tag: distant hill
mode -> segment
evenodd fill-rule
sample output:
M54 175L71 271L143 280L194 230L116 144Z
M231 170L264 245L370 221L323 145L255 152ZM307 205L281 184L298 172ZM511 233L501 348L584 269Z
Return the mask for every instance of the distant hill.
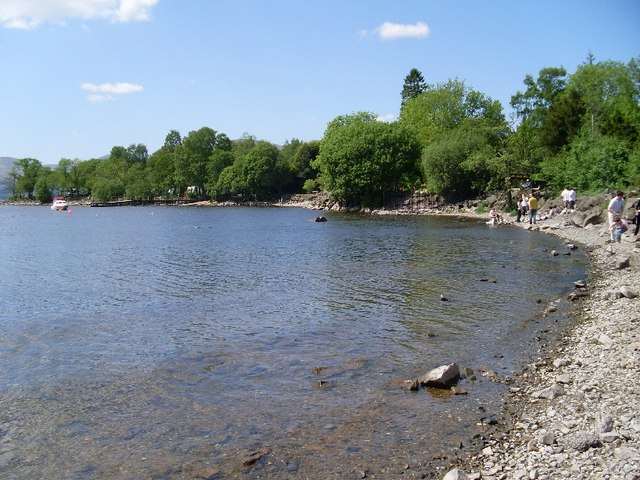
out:
M12 187L10 181L8 177L8 173L11 169L14 163L18 159L10 157L0 157L0 200L6 200L12 193Z

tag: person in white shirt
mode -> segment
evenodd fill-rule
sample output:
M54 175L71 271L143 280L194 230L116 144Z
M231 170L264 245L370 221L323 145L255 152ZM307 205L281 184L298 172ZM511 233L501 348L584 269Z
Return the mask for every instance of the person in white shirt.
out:
M569 192L569 208L570 210L574 210L575 208L575 203L577 198L577 194L575 190L574 189L570 189Z
M615 197L610 200L608 207L608 215L609 225L610 229L615 222L617 218L621 218L623 213L624 205L624 199L623 192L618 191ZM613 231L611 229L611 240L614 240Z
M568 188L569 187L565 187L563 191L561 192L561 196L563 203L564 208L564 212L568 211L569 207L570 197L570 192Z

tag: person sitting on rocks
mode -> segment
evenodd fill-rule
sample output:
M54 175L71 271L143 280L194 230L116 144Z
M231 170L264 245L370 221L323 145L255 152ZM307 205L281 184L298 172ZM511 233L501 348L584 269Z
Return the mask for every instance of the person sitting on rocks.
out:
M490 219L490 223L494 225L499 223L503 223L503 217L492 208L489 213Z
M555 207L552 207L551 209L538 215L538 220L545 220L550 219L554 217L556 213L556 211Z

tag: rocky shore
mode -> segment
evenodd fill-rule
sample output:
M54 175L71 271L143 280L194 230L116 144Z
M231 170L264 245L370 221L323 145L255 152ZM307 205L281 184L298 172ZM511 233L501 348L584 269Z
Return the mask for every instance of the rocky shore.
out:
M634 235L625 234L621 243L608 243L607 226L590 224L585 228L575 226L565 214L532 227L526 222L515 225L553 234L586 248L590 257L589 279L584 288L577 288L576 300L581 320L561 338L557 348L545 358L536 359L519 374L518 383L510 389L510 398L506 401L505 414L512 419L487 436L481 453L471 455L445 476L445 480L464 479L585 479L640 480L640 388L637 383L640 371L640 244Z

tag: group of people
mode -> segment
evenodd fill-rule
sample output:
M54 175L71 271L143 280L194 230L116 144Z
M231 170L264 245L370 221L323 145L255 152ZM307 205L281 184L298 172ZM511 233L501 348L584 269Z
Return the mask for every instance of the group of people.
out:
M629 229L629 223L622 217L625 203L623 192L618 191L608 204L608 211L609 231L612 242L621 242L622 234ZM635 225L634 235L637 236L640 229L640 198L632 205L635 211L635 217L633 222Z
M575 205L577 194L575 190L569 187L565 187L561 194L561 196L563 203L564 209L562 213L568 213L575 210Z
M617 242L621 241L622 234L628 230L631 223L626 221L623 217L625 202L623 192L618 191L608 204L608 214L609 232L611 237L611 241ZM522 194L522 199L516 202L516 222L526 222L528 213L529 224L536 224L538 220L543 220L554 217L556 213L555 207L550 208L548 212L538 216L538 201L534 191L532 191L527 195L526 193ZM570 213L574 211L577 197L576 191L572 188L566 187L561 194L563 205L563 209L561 213ZM635 211L635 217L633 221L635 228L633 235L637 236L640 230L640 197L632 206ZM495 209L491 209L489 223L494 224L503 223L504 219Z
M522 199L517 203L516 208L516 222L526 221L528 212L529 224L537 224L538 201L536 196L534 192L532 192L527 196L526 194L522 194Z

